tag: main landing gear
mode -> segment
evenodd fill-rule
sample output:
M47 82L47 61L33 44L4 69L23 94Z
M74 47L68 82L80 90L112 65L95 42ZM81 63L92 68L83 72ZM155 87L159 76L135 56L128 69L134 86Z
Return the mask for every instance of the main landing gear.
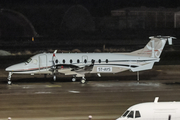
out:
M85 84L86 82L86 81L85 77L82 77L82 79L80 81L81 84ZM76 76L73 76L72 78L72 82L75 82L76 80Z
M76 81L76 77L72 77L72 81L75 82Z
M80 80L81 84L85 84L86 82L86 81L85 77L82 77L81 82Z
M53 75L53 80L56 81L56 75Z
M13 73L9 72L8 79L7 77L8 81L7 83L9 84L7 85L11 85L12 84L11 79L11 77Z

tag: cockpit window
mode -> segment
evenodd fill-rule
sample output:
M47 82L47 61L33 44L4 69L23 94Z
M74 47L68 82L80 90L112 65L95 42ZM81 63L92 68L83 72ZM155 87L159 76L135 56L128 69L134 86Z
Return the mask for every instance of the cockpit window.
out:
M32 60L32 58L29 58L26 62L26 63L30 63Z
M133 118L134 112L135 111L131 111L128 115L127 117L129 118Z
M141 112L137 111L135 113L135 118L137 118L141 117L140 113Z
M125 117L129 112L129 110L128 110L121 116Z

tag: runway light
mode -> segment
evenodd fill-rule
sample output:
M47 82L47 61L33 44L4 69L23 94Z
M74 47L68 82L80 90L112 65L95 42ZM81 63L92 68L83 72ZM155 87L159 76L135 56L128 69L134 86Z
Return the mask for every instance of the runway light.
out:
M32 37L32 41L34 41L34 37Z

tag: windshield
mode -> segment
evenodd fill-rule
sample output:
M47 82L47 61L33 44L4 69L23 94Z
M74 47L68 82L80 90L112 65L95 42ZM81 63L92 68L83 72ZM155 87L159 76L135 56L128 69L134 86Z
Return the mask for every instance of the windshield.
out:
M26 63L30 63L32 60L32 58L29 58L26 62Z
M129 110L128 110L121 116L124 117L129 113Z
M129 118L133 118L134 112L135 111L131 111L128 115L127 117Z

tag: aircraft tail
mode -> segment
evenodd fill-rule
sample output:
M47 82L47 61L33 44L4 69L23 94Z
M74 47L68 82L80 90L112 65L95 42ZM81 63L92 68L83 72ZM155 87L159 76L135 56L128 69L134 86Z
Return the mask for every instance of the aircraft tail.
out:
M132 54L130 55L141 56L146 57L159 58L166 43L168 40L169 45L172 45L172 39L176 39L175 37L167 36L150 36L152 37L148 37L151 39L144 48L130 53Z

